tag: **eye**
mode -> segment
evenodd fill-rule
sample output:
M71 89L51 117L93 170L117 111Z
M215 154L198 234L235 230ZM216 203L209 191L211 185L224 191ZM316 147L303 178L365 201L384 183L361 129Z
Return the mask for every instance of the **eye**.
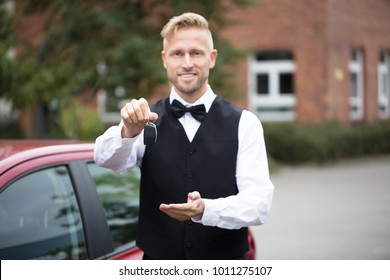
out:
M191 55L195 57L199 57L203 55L203 52L198 50L195 50L191 52Z
M171 56L178 57L182 56L182 52L180 51L175 51L171 54L173 55Z

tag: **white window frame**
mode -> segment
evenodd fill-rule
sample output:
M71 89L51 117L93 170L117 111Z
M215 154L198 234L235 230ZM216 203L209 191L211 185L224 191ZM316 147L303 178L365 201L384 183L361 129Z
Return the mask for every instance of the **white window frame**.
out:
M11 101L6 99L7 98L0 97L0 123L4 123L10 120L16 120L18 116L18 111L13 109L13 104Z
M383 51L384 61L380 61L378 65L378 117L381 119L386 119L390 118L390 55L389 51Z
M256 114L261 120L268 121L293 121L296 117L295 111L296 99L294 93L288 94L280 94L279 81L280 74L285 73L294 74L295 70L295 64L293 60L275 60L257 61L255 55L251 55L248 62L249 68L249 75L248 84L249 94L248 92L249 100L250 110ZM269 77L269 90L268 94L257 94L257 84L256 82L258 74L267 74Z
M363 65L363 52L359 49L355 49L354 52L356 52L356 59L350 59L349 63L349 67L350 75L355 74L357 78L354 87L356 90L355 94L352 94L352 90L351 88L349 100L350 112L350 119L355 121L363 119L364 113L364 88Z
M97 98L98 115L100 120L105 123L118 123L121 121L120 110L120 109L116 112L111 112L107 111L106 106L107 96L107 92L103 89L98 91ZM118 108L121 108L126 104L127 100L123 99L124 100L119 100L118 104Z

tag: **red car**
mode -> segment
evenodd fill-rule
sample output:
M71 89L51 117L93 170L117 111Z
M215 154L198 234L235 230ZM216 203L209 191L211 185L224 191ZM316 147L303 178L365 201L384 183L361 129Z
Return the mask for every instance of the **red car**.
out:
M138 216L140 171L136 169L123 175L119 175L107 169L97 166L93 160L93 152L94 144L65 141L19 141L15 140L9 141L0 141L0 259L142 259L143 252L135 245ZM245 256L249 259L255 259L255 245L251 234L249 234L250 251Z

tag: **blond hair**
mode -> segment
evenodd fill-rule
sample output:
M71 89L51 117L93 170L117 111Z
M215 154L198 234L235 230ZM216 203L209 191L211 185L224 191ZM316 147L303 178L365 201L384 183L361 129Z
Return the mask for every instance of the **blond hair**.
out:
M178 16L172 17L169 21L163 28L160 34L163 39L164 43L164 49L166 44L166 40L180 29L182 28L193 27L197 27L203 29L204 29L209 32L211 40L210 43L211 43L210 47L213 48L212 36L209 27L208 21L202 16L198 14L194 13L187 12L182 14Z

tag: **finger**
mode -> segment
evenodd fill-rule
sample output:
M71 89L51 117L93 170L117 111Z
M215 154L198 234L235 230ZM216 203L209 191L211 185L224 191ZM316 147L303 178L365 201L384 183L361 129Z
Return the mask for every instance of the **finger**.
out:
M161 204L160 206L160 210L169 216L177 220L181 221L188 220L190 217L186 214L181 211L182 210L175 209L175 206L171 205Z
M168 204L170 205L165 204L161 204L160 206L160 210L165 211L163 212L169 213L173 215L184 216L188 216L191 212L191 207L188 203L185 203L181 204Z
M190 219L193 217L201 217L203 214L204 208L202 204L202 200L198 197L197 201L192 201L188 203L176 204L161 204L160 206L160 210L172 217L181 221Z
M195 191L188 194L188 201L186 202L192 206L192 210L191 217L195 217L200 218L202 217L205 210L205 204L199 192L197 191Z
M131 103L126 103L124 107L121 110L121 118L123 119L124 123L128 125L131 124L135 123L134 112L133 107Z
M181 204L162 204L160 205L160 209L162 209L170 211L174 211L179 212L187 209L188 207L188 203L183 203Z
M132 116L133 121L134 121L137 123L142 122L146 122L148 118L148 113L144 113L147 112L149 109L147 101L144 99L137 100L133 99L131 102L132 109L134 113Z
M158 119L158 115L157 114L150 111L150 108L148 103L146 99L142 98L139 101L141 109L142 109L142 113L144 117L144 121L145 120L148 122L154 122Z

